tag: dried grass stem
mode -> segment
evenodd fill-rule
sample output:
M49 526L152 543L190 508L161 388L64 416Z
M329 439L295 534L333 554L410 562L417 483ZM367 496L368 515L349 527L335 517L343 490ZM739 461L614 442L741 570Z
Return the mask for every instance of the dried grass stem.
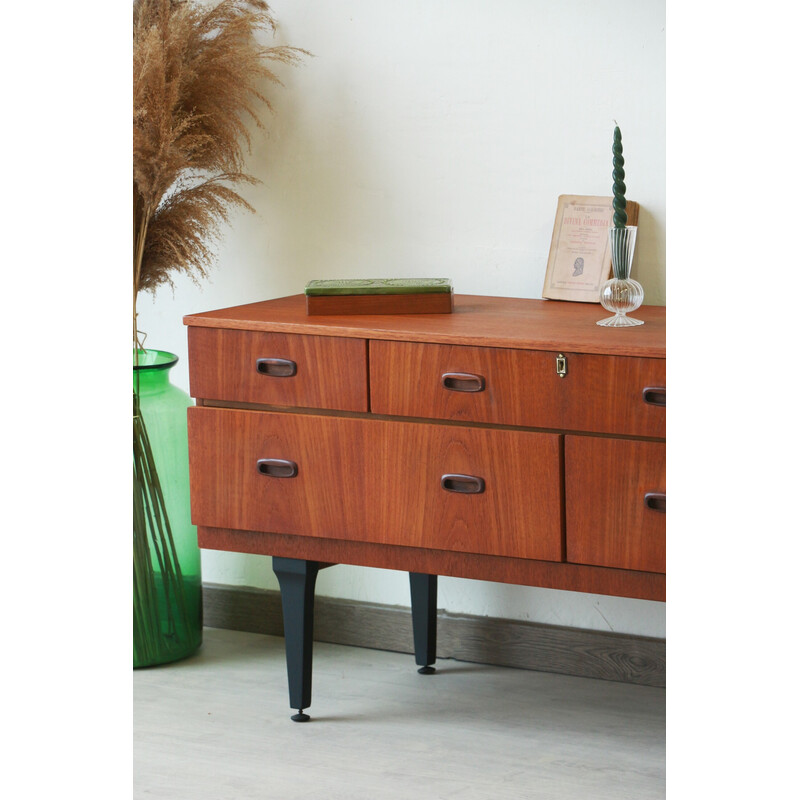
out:
M211 6L192 0L135 0L133 4L133 66L134 308L134 345L137 350L136 300L141 291L153 292L163 284L173 285L174 273L184 273L196 281L206 276L214 257L213 247L233 208L253 210L236 189L258 181L244 172L245 154L251 149L247 120L263 128L258 111L273 108L263 89L267 83L280 83L270 63L296 64L308 52L290 46L262 46L259 35L274 35L276 26L268 5L262 0L224 0Z

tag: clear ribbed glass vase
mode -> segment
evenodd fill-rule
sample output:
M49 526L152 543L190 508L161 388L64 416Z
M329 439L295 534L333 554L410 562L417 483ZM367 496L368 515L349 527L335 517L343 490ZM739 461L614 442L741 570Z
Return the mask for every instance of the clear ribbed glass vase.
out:
M635 319L626 315L640 307L644 298L643 286L630 277L635 246L637 226L628 226L623 228L611 227L609 232L612 266L612 277L602 285L600 293L600 304L614 315L598 321L597 325L611 327L626 327L644 324L642 320Z

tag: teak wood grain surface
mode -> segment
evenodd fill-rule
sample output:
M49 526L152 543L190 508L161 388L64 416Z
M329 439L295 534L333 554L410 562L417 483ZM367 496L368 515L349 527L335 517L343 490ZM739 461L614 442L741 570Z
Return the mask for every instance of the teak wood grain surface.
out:
M453 295L453 314L377 316L341 316L309 317L305 310L305 295L296 295L186 316L183 322L190 326L309 334L403 341L430 342L540 350L551 350L660 358L665 358L665 307L643 306L636 313L647 324L634 328L623 329L603 328L596 325L597 320L609 315L599 305L542 300L463 295Z
M319 336L297 336L280 333L191 327L188 333L191 395L198 398L353 411L367 411L366 343L362 340ZM295 371L292 375L281 374L280 364L275 370L276 374L269 374L270 365L262 365L263 371L259 371L259 359L279 359L294 364Z
M642 387L665 385L665 361L656 359L566 353L567 378L558 377L556 366L560 352L378 341L370 341L371 412L383 414L606 433L655 437L664 437L665 417L662 409L646 403L642 397ZM444 387L442 377L447 374L475 375L483 380L481 391L456 391Z
M267 532L226 529L198 526L198 540L201 547L235 552L309 559L327 563L341 563L429 574L442 575L564 590L661 601L666 600L666 576L662 573L606 568L587 565L468 553L312 537L304 537Z
M643 306L637 313L646 325L616 330L595 325L605 312L597 304L455 295L452 314L307 316L303 294L185 317L189 332L191 389L199 407L189 410L192 513L202 547L335 563L339 562L657 600L665 599L665 433L666 427L665 308ZM558 376L556 359L566 358L566 376ZM643 498L648 492L662 498L647 506Z
M665 572L666 546L665 513L646 504L646 496L650 493L666 494L665 443L567 436L565 444L566 492L569 498L567 506L567 559L573 562L626 569Z
M202 526L266 531L329 538L560 561L563 557L560 441L555 434L354 419L200 407L189 410L190 459L193 521ZM442 488L444 475L464 475L485 480L485 490L478 494L467 494ZM276 477L259 473L258 462L266 457L296 463L296 476Z

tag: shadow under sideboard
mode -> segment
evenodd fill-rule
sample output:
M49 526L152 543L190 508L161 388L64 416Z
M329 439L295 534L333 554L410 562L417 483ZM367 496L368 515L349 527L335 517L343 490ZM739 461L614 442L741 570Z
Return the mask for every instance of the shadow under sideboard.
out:
M666 687L666 642L662 639L504 619L450 613L440 610L437 615L437 658L541 671L657 687ZM410 608L319 596L315 601L314 640L324 642L414 654ZM209 627L283 636L281 600L279 591L215 584L203 584L204 624Z

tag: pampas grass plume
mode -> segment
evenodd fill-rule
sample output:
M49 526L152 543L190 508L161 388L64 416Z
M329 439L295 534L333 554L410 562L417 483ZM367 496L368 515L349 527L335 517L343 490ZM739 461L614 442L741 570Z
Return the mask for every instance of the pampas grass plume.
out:
M172 285L174 273L184 273L196 281L206 276L213 261L213 244L234 208L253 210L237 191L239 186L258 182L243 171L245 155L251 148L248 120L263 128L259 113L263 108L273 110L264 87L281 82L271 68L272 63L295 65L308 51L288 46L263 47L257 39L261 31L273 36L276 26L268 5L262 0L224 0L212 6L192 0L133 0L133 111L134 339L137 340L136 299L141 291L153 292L163 284Z

